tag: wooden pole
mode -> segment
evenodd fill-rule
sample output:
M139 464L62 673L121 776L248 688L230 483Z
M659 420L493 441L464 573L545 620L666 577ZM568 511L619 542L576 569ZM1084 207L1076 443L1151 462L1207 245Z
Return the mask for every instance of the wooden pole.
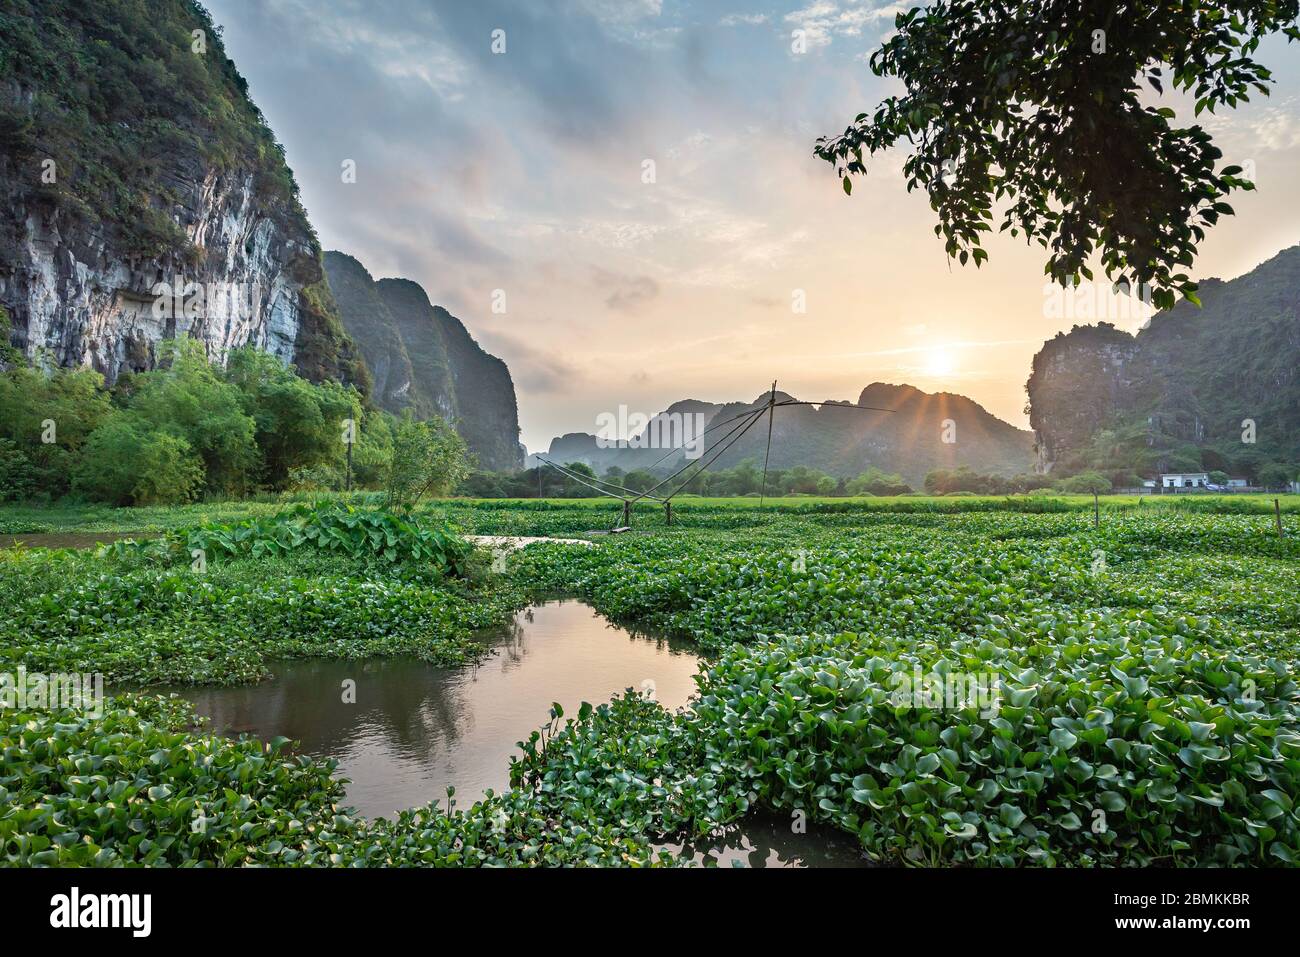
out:
M623 514L622 523L623 527L630 527L630 510L631 504L629 500L624 500L623 505Z
M1099 528L1099 506L1098 493L1094 491L1094 528Z
M770 456L770 449L774 417L775 397L777 383L774 379L771 389L767 411L769 426L760 494L760 507L765 503L766 478Z
M665 503L666 523L669 527L673 524L672 513L672 505L671 500Z
M1281 514L1280 509L1280 500L1276 497L1274 501L1275 509L1275 519L1277 534L1279 538L1283 538L1284 534Z

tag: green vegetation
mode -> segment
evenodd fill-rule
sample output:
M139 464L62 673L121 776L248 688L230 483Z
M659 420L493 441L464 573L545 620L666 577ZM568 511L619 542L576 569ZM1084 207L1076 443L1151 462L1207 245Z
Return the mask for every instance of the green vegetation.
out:
M428 421L416 421L408 409L397 424L393 440L393 450L386 480L389 507L409 510L427 494L446 495L468 474L467 447L458 434L442 420L436 417Z
M423 565L443 574L464 576L470 551L466 543L443 531L424 527L411 519L382 510L363 510L325 501L313 507L299 505L275 515L226 524L206 523L188 530L172 532L156 540L116 541L110 549L117 558L135 553L167 559L183 558L198 550L206 557L277 557L308 549L339 554L364 562L375 559Z
M473 660L483 652L472 632L495 622L521 599L506 584L484 576L465 542L439 528L383 512L303 506L274 517L223 525L203 524L151 541L116 543L98 552L0 550L0 600L9 612L0 627L0 664L45 672L93 669L113 685L239 683L266 677L268 659L296 657L363 658L378 655L409 654L448 665Z
M0 373L0 407L7 411L0 428L0 500L39 501L66 495L119 505L177 504L215 496L238 496L257 490L331 490L346 485L349 433L352 440L352 484L362 488L387 488L392 506L407 508L425 494L444 494L467 473L466 445L441 419L421 421L364 408L357 390L331 382L313 384L271 356L250 347L232 351L225 369L208 361L199 342L184 338L167 344L160 369L122 377L110 392L90 369L35 369L20 363Z
M122 230L126 250L136 255L160 255L180 246L200 256L165 210L182 199L168 183L166 156L192 155L217 172L247 171L265 200L302 216L293 179L280 146L247 95L247 83L224 53L219 30L201 5L181 0L147 3L142 0L103 0L92 5L71 0L5 0L0 10L0 82L35 87L33 98L7 98L0 105L0 149L31 169L29 181L40 197L74 217ZM40 160L55 157L59 170L54 182L40 181Z
M245 168L257 170L257 187L276 202L296 205L297 187L283 161L283 151L246 95L248 87L222 49L219 30L200 6L173 0L152 11L137 0L114 0L89 6L74 2L42 3L39 17L30 3L13 0L4 12L4 43L0 50L0 78L40 79L42 90L26 110L10 104L0 116L6 150L20 157L57 155L65 165L57 183L47 185L49 199L99 220L130 225L133 251L147 255L186 242L184 234L149 202L152 197L175 200L158 175L163 169L148 158L177 147L198 152L218 169ZM203 31L206 55L195 54L193 29ZM179 117L203 118L196 129L178 121Z
M683 500L673 528L643 517L642 532L602 539L595 549L544 543L515 554L504 577L433 568L404 547L389 555L388 537L464 531L567 534L599 526L609 504L593 501L433 501L408 519L327 505L274 514L275 503L231 503L222 528L185 528L196 508L54 511L46 527L175 527L166 541L211 547L204 573L162 546L114 546L99 553L2 552L0 600L18 612L0 642L10 668L101 670L119 682L255 680L269 656L415 653L455 661L468 625L499 621L530 594L575 592L613 618L692 638L717 656L704 667L694 709L673 714L631 692L569 718L555 711L515 759L508 791L449 814L435 805L369 823L344 810L328 764L206 734L173 702L120 698L100 717L0 710L4 808L0 813L0 858L21 863L382 864L673 864L651 845L665 836L706 833L757 808L806 816L855 835L872 859L902 864L1075 865L1293 864L1300 851L1300 817L1294 805L1300 756L1300 692L1294 680L1300 625L1300 501L1289 500L1281 539L1259 501L1243 496L1149 502L1113 498L1094 530L1089 498L805 499L759 509L753 500ZM997 676L996 700L898 698L901 679Z
M1138 488L1142 479L1128 470L1111 470L1107 475L1091 469L1074 472L1064 468L1058 475L1028 473L1010 476L981 473L964 466L954 469L935 468L926 473L923 486L928 495L981 495L1008 496L1050 491L1066 494L1109 494L1116 485ZM766 497L810 497L829 498L863 496L891 497L917 494L900 475L871 467L852 479L837 478L812 468L798 466L788 469L769 469L766 486ZM544 465L531 469L507 473L473 471L456 488L457 494L474 498L583 498L591 495L592 487ZM749 459L731 469L709 470L685 485L685 494L715 498L758 497L763 486L761 470ZM563 467L584 477L587 482L639 492L655 489L668 476L641 470L626 472L614 465L598 476L591 467L581 462L569 462ZM1290 480L1290 470L1278 464L1263 471L1268 487L1284 487ZM676 487L677 481L662 487L658 494ZM1218 481L1227 482L1226 472Z

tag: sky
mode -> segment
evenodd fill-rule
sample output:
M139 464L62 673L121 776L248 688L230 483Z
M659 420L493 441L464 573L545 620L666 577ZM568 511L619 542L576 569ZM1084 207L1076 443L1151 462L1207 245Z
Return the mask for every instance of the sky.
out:
M817 136L837 133L901 86L871 74L866 59L891 29L898 6L881 0L807 0L751 4L638 0L206 0L232 57L285 150L322 245L357 256L375 277L408 277L463 321L482 346L507 361L517 389L523 442L535 452L564 432L596 432L597 416L626 408L650 414L679 399L752 400L772 383L804 400L853 399L873 380L962 393L1018 427L1026 427L1024 384L1043 341L1087 318L1044 293L1042 251L1001 233L985 242L991 258L978 270L947 261L926 197L904 190L901 150L877 157L846 197L831 166L811 154ZM1193 277L1235 278L1300 239L1300 48L1271 37L1258 55L1275 73L1273 94L1225 115L1200 117L1229 162L1253 168L1258 190L1231 198L1238 215L1221 220L1202 245ZM1102 292L1098 308L1121 307L1115 325L1135 332L1147 317ZM1190 116L1185 98L1171 94L1163 102ZM341 173L351 159L356 182Z

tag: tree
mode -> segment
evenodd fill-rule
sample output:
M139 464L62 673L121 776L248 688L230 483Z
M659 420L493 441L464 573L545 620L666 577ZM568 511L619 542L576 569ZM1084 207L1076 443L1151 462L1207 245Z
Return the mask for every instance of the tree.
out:
M209 362L200 343L192 339L185 338L165 343L164 366L132 377L128 406L149 429L166 432L183 439L204 461L207 488L210 492L229 495L245 492L254 485L261 459L256 441L256 421L244 412L238 387L226 381Z
M1214 4L1143 0L1121 4L1108 0L941 0L896 16L896 32L869 60L874 74L901 79L906 93L885 99L872 114L861 113L841 136L818 139L814 153L834 165L847 194L854 175L866 174L864 151L872 155L906 140L913 150L903 166L908 189L926 188L949 256L978 266L987 256L980 234L991 230L994 202L1006 202L1001 228L1050 250L1046 271L1061 285L1092 277L1088 264L1096 252L1107 275L1123 290L1149 285L1155 306L1172 307L1177 289L1194 302L1196 285L1181 268L1191 266L1205 228L1234 210L1223 200L1232 190L1254 188L1236 165L1214 171L1221 154L1201 126L1175 127L1173 109L1143 104L1144 84L1159 94L1165 86L1194 93L1197 113L1247 101L1252 90L1268 95L1270 72L1252 58L1262 36L1278 31L1300 40L1300 0L1227 0Z
M389 507L408 511L426 494L445 495L458 485L470 472L466 443L444 420L436 416L427 420L416 420L408 409L397 423L394 433L392 455L387 478L387 503Z
M1056 486L1060 491L1071 494L1101 494L1108 493L1113 489L1110 481L1099 473L1094 471L1086 471L1059 481Z
M886 472L873 465L845 484L846 493L853 495L866 494L884 496L901 495L910 492L911 488L900 475Z
M35 467L30 458L10 439L0 437L0 501L33 499L44 493L48 496L49 490L42 483L43 473Z
M562 497L576 498L599 494L593 489L583 483L567 476L561 476L563 482ZM583 462L574 461L565 464L563 468L573 473L592 485L598 484L598 477L595 472L590 466Z
M92 370L55 368L47 371L19 364L0 374L0 438L11 441L7 470L14 476L11 494L21 494L18 476L24 476L22 486L57 495L67 491L72 464L87 438L111 413L111 404L100 375Z
M967 466L961 466L955 470L935 469L928 472L924 479L925 490L931 494L950 494L960 492L976 494L1001 494L1007 490L1007 483L998 476L986 475L976 472Z
M644 491L654 486L661 480L651 473L642 469L634 469L625 474L620 484L627 489L638 492Z
M1284 488L1289 485L1296 473L1295 467L1275 462L1263 466L1259 471L1259 480L1261 485L1269 489Z
M204 478L204 462L182 437L154 429L131 412L118 412L90 435L74 470L73 489L91 498L119 505L175 504L190 501L202 485Z
M255 439L261 455L261 481L274 488L281 488L287 483L291 472L333 466L342 467L346 449L342 431L344 419L361 420L361 400L353 389L331 382L315 384L302 378L272 355L250 347L231 351L224 377L240 390L241 409L256 422Z
M498 498L505 497L505 492L501 474L482 470L473 470L457 487L454 494L474 498Z

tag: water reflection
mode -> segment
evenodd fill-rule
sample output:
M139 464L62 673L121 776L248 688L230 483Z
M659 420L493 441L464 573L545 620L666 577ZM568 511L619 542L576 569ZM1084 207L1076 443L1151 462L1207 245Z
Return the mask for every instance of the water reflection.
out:
M687 856L698 866L769 868L774 867L866 867L867 861L851 836L832 828L765 812L758 812L748 816L742 821L722 829L706 838L683 842L665 842L654 846L672 851L677 856Z
M554 700L572 717L583 700L598 704L629 687L654 691L656 699L669 709L684 706L693 692L699 660L688 643L653 635L632 634L607 622L588 606L578 601L555 600L521 611L508 625L485 636L495 653L477 666L446 670L412 659L308 660L274 663L272 680L241 688L177 688L221 734L247 733L266 740L280 735L301 742L302 751L338 761L338 775L347 778L346 801L367 817L390 816L398 810L445 799L447 786L455 786L457 805L469 806L488 789L508 788L510 758L518 753L517 743L546 721ZM854 866L862 861L851 840L828 830L800 830L778 816L754 816L706 841L659 845L703 863L707 857L721 866Z
M544 722L554 700L573 715L583 700L599 703L625 688L654 689L657 700L670 709L684 705L693 691L698 660L686 642L635 637L614 626L579 601L554 601L522 611L493 639L494 655L475 667L447 670L409 659L311 660L276 663L272 680L248 687L184 689L184 693L219 731L268 738L281 735L301 742L304 752L336 758L341 776L351 778L346 799L364 815L378 816L445 797L446 787L455 785L458 805L472 803L487 789L507 788L509 760L517 751L516 743Z

